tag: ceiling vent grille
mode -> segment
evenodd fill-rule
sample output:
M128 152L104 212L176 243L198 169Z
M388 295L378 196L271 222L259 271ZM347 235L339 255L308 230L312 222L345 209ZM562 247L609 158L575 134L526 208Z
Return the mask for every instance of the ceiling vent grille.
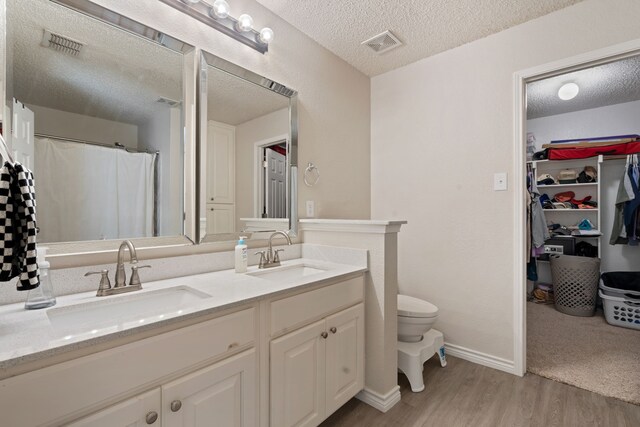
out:
M180 105L181 103L182 102L178 101L163 97L160 97L156 102L169 105L171 107L175 107Z
M400 46L403 44L392 32L388 30L367 40L361 43L361 44L369 47L378 54L381 54L395 48Z
M42 42L42 46L58 51L69 54L73 56L78 56L84 46L84 44L61 35L57 34L45 29L44 32Z

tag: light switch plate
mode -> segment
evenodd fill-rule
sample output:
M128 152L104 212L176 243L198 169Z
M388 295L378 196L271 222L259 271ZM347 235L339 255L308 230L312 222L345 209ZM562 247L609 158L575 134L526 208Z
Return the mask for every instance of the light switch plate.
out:
M499 173L495 173L494 176L494 191L506 191L507 189L507 173L505 172L501 172Z
M309 218L313 218L315 215L315 204L313 200L309 201L306 201L306 216Z

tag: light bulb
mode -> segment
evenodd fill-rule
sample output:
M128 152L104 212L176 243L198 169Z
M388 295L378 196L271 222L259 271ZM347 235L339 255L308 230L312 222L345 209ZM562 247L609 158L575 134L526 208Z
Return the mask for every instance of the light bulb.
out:
M253 23L253 20L250 15L246 14L243 14L238 17L238 20L236 26L238 31L246 32L251 31Z
M569 100L575 98L579 92L579 86L574 83L567 83L562 85L558 91L558 97L562 100Z
M213 4L212 8L210 10L210 14L213 18L218 19L224 19L228 17L230 12L230 7L228 3L224 0L216 0Z
M272 41L274 37L274 33L272 29L270 28L266 27L262 29L261 28L258 38L260 42L264 44L268 44Z

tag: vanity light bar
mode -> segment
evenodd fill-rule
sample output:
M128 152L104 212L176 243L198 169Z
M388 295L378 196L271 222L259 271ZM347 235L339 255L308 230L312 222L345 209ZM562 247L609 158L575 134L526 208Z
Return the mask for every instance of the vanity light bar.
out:
M234 18L230 15L215 18L210 15L213 6L204 1L178 0L159 0L162 2L186 14L195 19L208 25L234 39L250 47L263 54L268 51L268 42L273 36L272 30L267 38L259 32L247 26L247 20L245 15L241 15L239 19ZM238 21L242 17L242 22Z

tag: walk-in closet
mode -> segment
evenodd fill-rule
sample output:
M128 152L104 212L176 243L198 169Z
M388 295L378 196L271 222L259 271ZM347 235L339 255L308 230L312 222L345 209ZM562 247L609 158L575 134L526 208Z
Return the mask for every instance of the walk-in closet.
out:
M640 56L631 56L530 82L526 85L527 221L527 350L526 363L528 372L625 401L640 404L640 257L640 75Z

